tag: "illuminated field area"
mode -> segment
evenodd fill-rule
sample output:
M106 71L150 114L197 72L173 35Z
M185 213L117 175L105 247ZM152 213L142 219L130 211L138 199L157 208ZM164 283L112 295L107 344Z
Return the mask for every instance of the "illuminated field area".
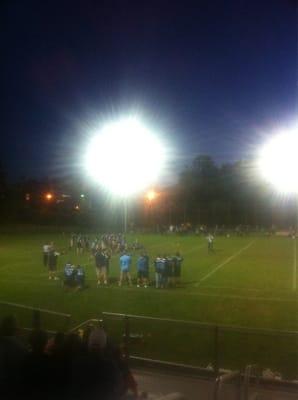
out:
M61 234L0 235L0 300L23 304L72 314L72 325L90 318L101 317L101 312L105 311L184 320L190 320L219 325L288 331L298 331L298 313L297 280L297 240L280 237L218 237L215 241L215 252L208 255L206 238L191 236L184 237L174 236L141 235L131 236L132 241L136 236L150 254L151 278L154 274L152 263L157 254L174 254L178 249L184 257L181 288L158 290L154 288L117 287L119 272L117 255L112 257L110 269L110 287L97 287L93 260L89 254L78 255L67 250L69 236ZM182 324L160 323L139 320L131 325L132 332L144 334L146 343L132 350L135 354L153 358L205 366L213 361L213 328L186 327ZM249 334L227 331L220 334L219 341L219 363L222 368L238 368L255 361L263 367L281 371L285 376L298 377L297 336L269 336L258 332ZM65 252L59 259L59 269L61 277L64 263L68 261L85 265L89 288L80 292L65 292L60 281L49 281L47 272L42 264L42 245L48 241L54 241L57 249ZM123 326L117 321L110 321L110 331L114 334L119 333ZM133 255L132 276L136 277L136 263L138 252ZM57 321L53 320L48 327L55 329Z

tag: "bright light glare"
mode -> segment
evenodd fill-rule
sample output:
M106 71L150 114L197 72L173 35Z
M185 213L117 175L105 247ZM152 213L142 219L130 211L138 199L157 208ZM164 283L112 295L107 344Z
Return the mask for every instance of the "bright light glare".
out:
M146 195L147 199L147 200L151 202L152 201L156 198L157 195L155 191L153 190L149 190Z
M268 143L264 145L259 154L258 167L263 177L275 186L280 193L298 193L298 129L293 129L293 130L274 136Z
M48 192L45 196L46 199L48 200L52 200L53 198L53 194L49 193Z
M101 131L91 141L87 149L85 162L86 168L90 176L114 194L125 197L142 190L155 181L161 171L165 161L165 152L163 147L158 138L154 135L135 118L128 118L105 125Z

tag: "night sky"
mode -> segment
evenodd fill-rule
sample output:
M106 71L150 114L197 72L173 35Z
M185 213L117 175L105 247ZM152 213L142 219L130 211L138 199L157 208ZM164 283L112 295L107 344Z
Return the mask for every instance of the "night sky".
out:
M16 1L2 1L1 9L2 87L1 147L0 159L8 174L14 178L22 176L35 177L67 173L78 168L88 133L105 120L126 113L139 113L143 119L161 132L171 151L170 173L173 177L177 171L199 153L210 154L219 163L249 156L266 133L273 132L276 127L292 123L297 118L297 13L294 0L263 0L149 1L92 1L88 0Z

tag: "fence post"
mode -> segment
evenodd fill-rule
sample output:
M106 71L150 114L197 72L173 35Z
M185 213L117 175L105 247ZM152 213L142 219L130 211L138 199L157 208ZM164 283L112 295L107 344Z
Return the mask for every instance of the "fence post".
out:
M214 333L214 371L217 377L219 374L219 330L218 326L215 326Z
M67 333L70 331L71 327L71 317L67 317L66 320L65 329Z
M129 318L126 314L124 317L124 339L125 349L124 347L125 355L126 359L129 359L129 350L130 332L130 323Z
M41 328L41 315L39 310L33 310L32 319L32 328L35 330L37 330Z

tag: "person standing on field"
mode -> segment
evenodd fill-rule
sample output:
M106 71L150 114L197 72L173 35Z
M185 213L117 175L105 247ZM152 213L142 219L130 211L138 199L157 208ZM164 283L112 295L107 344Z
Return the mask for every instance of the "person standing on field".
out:
M59 279L56 274L57 274L57 265L59 253L54 250L54 248L51 248L48 254L48 265L49 277L50 281L52 279L57 280Z
M158 255L154 261L155 273L155 285L156 289L157 289L161 288L162 278L162 269L163 265L162 263L162 259L160 255Z
M137 261L137 287L141 287L143 284L144 288L147 288L148 284L148 273L147 260L144 255L140 255L140 256Z
M213 235L209 233L207 237L208 247L208 253L213 252L214 252L214 237Z
M183 260L183 257L179 254L181 253L177 252L174 258L174 275L173 273L174 281L174 285L176 286L180 283L181 273L181 268Z
M106 267L106 258L103 251L101 250L100 250L96 252L95 257L96 270L97 280L97 285L100 286L101 282L105 284L107 283L106 280L106 272L107 274Z
M110 258L110 254L108 250L106 250L102 253L104 254L105 262L105 270L104 281L104 285L106 285L108 284L109 270Z
M48 257L50 250L51 246L48 244L44 244L43 247L43 263L44 267L48 267Z
M161 277L160 288L164 289L167 287L168 283L168 260L166 255L163 255L160 260L160 265Z
M174 264L175 260L174 257L170 256L167 256L166 259L166 270L165 268L166 273L166 275L165 273L167 283L166 284L167 287L173 287L174 283Z
M120 273L119 286L122 286L123 280L126 277L130 286L132 285L130 271L132 260L131 256L124 252L122 256L121 256L119 260L120 264Z
M84 268L80 265L79 264L76 268L76 270L75 279L77 284L77 288L81 290L85 288L85 273Z

